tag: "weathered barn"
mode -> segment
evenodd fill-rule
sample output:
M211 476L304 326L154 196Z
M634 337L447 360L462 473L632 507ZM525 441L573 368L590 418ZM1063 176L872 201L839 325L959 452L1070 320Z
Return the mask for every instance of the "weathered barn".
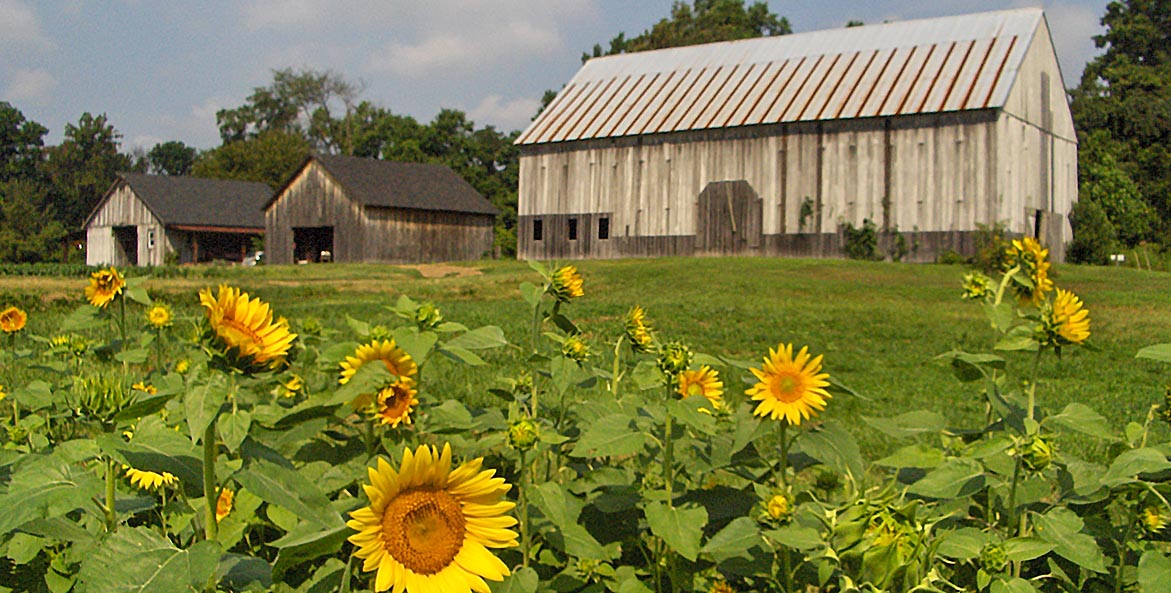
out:
M85 222L86 240L86 260L89 265L141 266L223 260L240 262L264 232L263 206L272 197L272 190L266 184L198 178L121 173Z
M1041 9L1023 9L814 32L590 59L520 137L519 254L521 258L592 258L694 254L839 255L843 247L843 227L873 221L881 232L902 232L916 260L930 260L946 248L970 253L977 226L1004 223L1010 233L1041 236L1059 261L1071 233L1067 217L1077 197L1076 136L1048 26Z
M352 157L314 155L307 158L294 176L278 191L265 208L266 238L266 259L275 264L323 260L326 256L337 262L425 262L476 259L492 251L496 208L456 173L443 165L394 162Z

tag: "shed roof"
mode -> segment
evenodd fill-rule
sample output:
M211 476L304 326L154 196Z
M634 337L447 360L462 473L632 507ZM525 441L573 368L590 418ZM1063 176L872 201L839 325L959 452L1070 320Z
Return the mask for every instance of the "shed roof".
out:
M1044 17L1039 7L819 31L608 56L589 60L516 142L522 145L669 132L791 122L885 116L1003 107L1031 41Z
M428 210L494 215L499 211L472 186L448 167L436 164L395 162L376 159L342 156L314 155L309 157L299 170L298 174L314 159L344 188L350 198L366 206ZM283 188L270 200L269 206L284 192Z
M150 175L134 173L118 173L119 179L87 219L85 227L121 182L124 182L164 225L181 225L209 227L264 229L263 207L272 195L272 189L264 183L247 182L179 176Z

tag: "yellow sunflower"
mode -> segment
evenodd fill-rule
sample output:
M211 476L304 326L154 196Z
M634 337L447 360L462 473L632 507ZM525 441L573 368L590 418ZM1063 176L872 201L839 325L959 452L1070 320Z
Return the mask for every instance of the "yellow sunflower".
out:
M127 466L123 466L131 484L140 489L149 491L176 485L178 482L178 478L169 472L156 473L158 472L140 470Z
M571 299L581 297L584 295L582 276L578 272L575 266L571 265L565 265L556 269L553 273L548 291L551 294L560 302L567 302Z
M803 347L794 358L792 345L780 344L776 350L770 349L768 356L763 359L763 369L749 369L760 381L746 392L754 400L760 402L753 414L760 416L769 416L774 420L783 418L791 425L799 425L803 419L809 418L825 408L826 402L831 396L825 389L829 384L827 380L829 375L821 372L822 355L810 358L807 347Z
M382 361L389 372L397 377L412 377L417 374L417 365L406 351L398 347L393 339L387 340L375 340L367 344L359 346L353 356L348 356L341 363L342 372L339 384L346 384L366 362Z
M654 348L654 339L651 332L653 331L646 319L646 312L639 306L635 306L626 314L625 321L625 331L627 339L631 342L632 348L635 352L651 352Z
M139 391L146 393L150 395L154 395L158 393L158 389L154 386L141 381L132 385L131 389Z
M85 290L86 299L95 307L104 308L122 293L125 283L123 276L113 266L93 273Z
M4 387L1 383L0 386L0 400L1 400L5 399L7 395L5 391Z
M216 502L216 519L217 523L223 520L231 511L233 507L234 492L226 487L221 490Z
M290 331L288 321L282 317L274 321L270 306L259 299L253 299L235 287L220 285L217 296L213 296L210 288L201 290L199 295L201 303L206 309L207 318L213 332L226 349L236 351L238 357L258 366L276 368L283 364L296 335Z
M173 315L170 306L164 303L155 303L146 311L146 317L149 325L157 329L161 329L172 325Z
M1040 304L1046 294L1052 291L1054 287L1052 280L1048 277L1048 272L1051 265L1048 259L1049 250L1042 247L1034 237L1013 240L1006 251L1007 257L1006 267L1010 269L1016 266L1031 281L1033 286L1029 287L1019 284L1014 284L1014 290L1022 303Z
M1088 310L1084 308L1082 301L1073 292L1057 289L1050 313L1050 322L1060 338L1072 344L1082 344L1090 335L1090 320Z
M379 458L378 467L369 469L370 485L364 486L370 505L352 513L347 525L356 531L348 540L357 547L355 554L364 559L363 571L377 571L373 590L418 593L490 593L486 580L500 581L511 572L489 549L517 546L516 519L507 514L516 504L502 499L511 487L502 478L494 477L495 470L482 470L482 457L466 462L453 470L450 445L445 444L441 453L433 446L419 446L415 452L406 449L398 472L383 458Z
M562 355L579 363L585 362L589 357L591 353L588 344L578 335L573 335L566 338L562 344L561 351Z
M0 329L7 334L13 334L20 331L25 327L27 320L27 314L22 310L14 306L10 306L0 313Z
M412 424L410 414L415 406L420 403L415 396L417 392L414 388L414 381L409 378L402 378L380 390L377 395L376 400L375 418L379 423L395 428L401 423Z
M722 404L723 384L719 377L718 371L712 369L705 364L697 370L687 370L680 373L678 381L678 393L683 397L701 395L709 400L717 410Z

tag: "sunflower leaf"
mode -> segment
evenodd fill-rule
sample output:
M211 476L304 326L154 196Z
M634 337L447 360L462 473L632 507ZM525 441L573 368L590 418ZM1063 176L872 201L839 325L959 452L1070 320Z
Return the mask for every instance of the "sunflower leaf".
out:
M671 507L661 502L652 502L647 504L645 511L648 524L653 534L661 538L671 548L688 560L694 562L699 554L703 530L708 521L708 513L703 507L693 506Z
M215 541L202 541L186 550L176 548L169 540L146 527L123 527L102 543L82 564L79 576L89 592L96 593L144 593L197 592L205 589L217 566L222 552Z
M397 346L403 349L414 360L417 365L423 365L434 348L438 340L438 336L432 332L419 332L416 327L403 326L394 330L394 338Z
M1142 591L1150 592L1171 590L1171 561L1158 550L1147 550L1141 557L1138 564L1138 579Z
M327 498L318 487L295 471L261 459L252 459L246 467L235 475L235 479L245 488L249 490L266 502L284 507L301 517L326 528L336 527L341 521L337 512L333 511Z
M459 347L471 350L481 350L498 348L508 344L502 329L496 326L485 326L469 331L454 338L445 343L445 347Z
M864 474L865 468L859 447L852 434L834 422L826 422L815 429L804 433L798 441L798 445L801 451L837 471L860 479Z
M209 376L204 383L191 390L184 399L188 425L192 442L196 443L203 437L203 433L219 414L227 396L227 380L221 373L214 373Z
M604 416L585 429L569 456L598 458L599 457L631 455L642 451L646 444L646 436L640 431L632 427L633 418L626 414L617 413Z
M1139 350L1135 357L1139 358L1171 363L1171 343L1166 343L1162 344L1158 344L1145 347Z
M497 593L536 593L539 583L539 576L533 568L523 567L513 572L510 576L505 578L503 582L492 589Z

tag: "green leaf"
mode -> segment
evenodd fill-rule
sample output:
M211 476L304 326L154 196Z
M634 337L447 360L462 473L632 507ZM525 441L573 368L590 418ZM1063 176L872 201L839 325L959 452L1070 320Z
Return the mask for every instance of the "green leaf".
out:
M780 544L800 550L811 550L823 545L821 533L816 529L795 524L790 524L779 528L767 531L763 534Z
M432 332L419 332L416 327L403 326L395 329L393 333L396 344L406 352L420 366L424 364L437 342L439 336Z
M475 424L471 413L465 405L456 399L448 399L438 406L429 409L426 419L426 426L433 433L451 433L470 432Z
M236 452L243 441L248 435L252 420L251 415L248 411L242 410L236 410L231 413L222 415L219 420L217 427L221 438L230 452Z
M1031 560L1037 558L1046 554L1053 550L1053 545L1040 539L1030 537L1022 538L1018 537L1004 541L1004 548L1009 560L1021 562Z
M996 580L991 583L990 592L993 593L1037 593L1037 590L1030 582L1018 577L1014 577L1007 580Z
M201 541L185 551L177 548L169 540L146 527L122 527L101 544L82 564L79 576L88 593L153 593L196 592L203 591L214 573L221 554L218 544L212 541Z
M1159 551L1151 549L1144 552L1138 563L1138 579L1141 590L1145 593L1162 593L1171 590L1171 561Z
M11 397L22 406L30 410L38 410L49 407L54 403L54 400L50 384L42 380L32 380L24 386L13 391Z
M501 328L494 326L485 326L467 332L446 342L445 347L458 347L470 350L479 350L492 349L506 346L508 342Z
M79 332L100 327L104 325L104 321L98 317L102 310L87 304L80 306L73 311L61 322L60 329L63 332Z
M1082 567L1095 572L1103 573L1107 571L1104 557L1094 537L1080 532L1084 525L1082 520L1072 511L1064 507L1056 507L1044 515L1036 515L1034 520L1035 532L1041 539L1053 545L1055 553Z
M272 568L264 559L252 556L230 553L222 556L215 572L216 580L222 587L232 591L262 590L269 590L273 584Z
M1027 335L1009 335L999 341L994 347L995 350L1008 351L1027 351L1034 352L1038 350L1040 344L1029 334Z
M453 346L441 344L438 347L438 351L442 354L458 362L472 366L484 366L488 364L479 356L470 350L457 346Z
M59 517L76 509L87 507L92 504L91 499L99 497L102 490L102 482L92 473L68 463L51 455L28 455L13 473L6 493L0 496L0 534L6 534L30 521Z
M114 355L114 359L120 362L131 364L142 364L146 362L150 355L150 350L145 348L136 348L121 351Z
M1109 421L1087 405L1075 402L1066 406L1060 414L1046 417L1042 424L1052 422L1078 432L1103 439L1115 440L1118 438L1111 429Z
M273 578L281 581L286 571L303 563L327 555L337 554L348 536L354 533L349 527L342 525L324 530L312 523L303 522L283 537L270 544L280 550L273 566Z
M341 522L340 516L330 507L328 499L315 485L295 471L262 459L253 459L244 469L235 475L235 479L244 487L268 503L281 506L295 513L303 519L315 522L321 527L332 529Z
M983 487L985 479L983 468L979 463L973 460L964 458L950 458L942 465L931 471L927 475L910 486L908 491L913 494L930 498L949 499L971 494Z
M1143 348L1136 354L1136 358L1153 360L1171 363L1171 342L1148 346Z
M998 306L987 302L984 306L985 313L993 328L1002 333L1007 332L1016 318L1015 309L1011 303L1003 300Z
M628 415L619 413L604 416L585 429L569 455L576 457L601 457L631 455L642 451L647 441L646 436L634 424L634 419Z
M531 307L537 307L544 292L541 288L529 282L524 282L519 287L520 294L525 302Z
M936 358L949 360L954 374L962 382L970 382L979 380L988 376L987 369L1004 370L1006 361L1001 357L989 354L972 354L960 351L951 351Z
M552 482L544 482L530 489L530 500L539 509L546 519L559 526L577 523L579 515L583 507L584 503L568 492L564 485Z
M655 362L647 360L641 360L635 367L630 376L634 384L637 385L639 390L646 390L663 387L663 377Z
M827 421L819 427L805 432L797 442L799 450L839 472L860 479L864 476L865 468L858 445L852 434L833 421Z
M664 502L650 502L646 504L645 513L651 532L662 539L667 545L689 561L695 562L699 552L703 529L708 522L708 515L705 509L696 505L676 507L670 507Z
M1128 450L1116 457L1100 480L1103 485L1111 487L1133 482L1139 474L1160 472L1171 468L1171 463L1164 454L1153 448L1144 448Z
M878 418L862 416L863 421L872 427L894 438L902 438L924 434L933 434L938 433L946 427L946 419L939 413L923 410L910 412L891 418Z
M333 406L352 402L360 396L367 394L374 394L387 385L395 378L384 364L363 364L355 373L346 384L338 387L331 398L324 403L325 406Z
M716 419L711 413L711 401L702 396L692 396L682 400L671 400L667 402L667 409L669 414L683 425L693 429L702 434L711 435L716 431Z
M575 523L558 525L556 533L547 535L553 544L572 556L583 558L606 559L612 556L582 525Z
M710 538L706 544L702 547L701 552L709 557L718 564L729 558L747 555L748 550L762 543L762 538L755 521L747 517L738 517Z
M193 443L197 442L202 439L204 431L218 415L227 397L227 380L220 374L216 373L207 377L206 382L192 389L184 400L190 436Z
M163 427L159 429L150 424L139 426L131 442L126 442L116 435L110 434L100 435L96 440L101 450L120 462L143 471L166 472L173 474L179 479L185 491L202 495L202 457L200 452L188 439L178 432Z
M493 587L494 593L536 593L539 582L539 575L533 568L523 567L516 570L510 575L504 579L502 583Z
M896 468L913 468L928 469L937 467L944 462L945 456L942 450L922 444L915 444L901 448L890 455L874 462L875 465Z
M364 321L358 320L347 314L345 317L346 324L356 335L363 339L370 335L371 328L370 324Z
M984 547L996 539L993 535L979 529L971 527L963 527L945 534L937 550L938 554L948 558L964 560L976 558Z
M147 307L152 306L153 302L145 286L145 282L150 276L141 276L126 279L125 286L123 293L126 298Z

